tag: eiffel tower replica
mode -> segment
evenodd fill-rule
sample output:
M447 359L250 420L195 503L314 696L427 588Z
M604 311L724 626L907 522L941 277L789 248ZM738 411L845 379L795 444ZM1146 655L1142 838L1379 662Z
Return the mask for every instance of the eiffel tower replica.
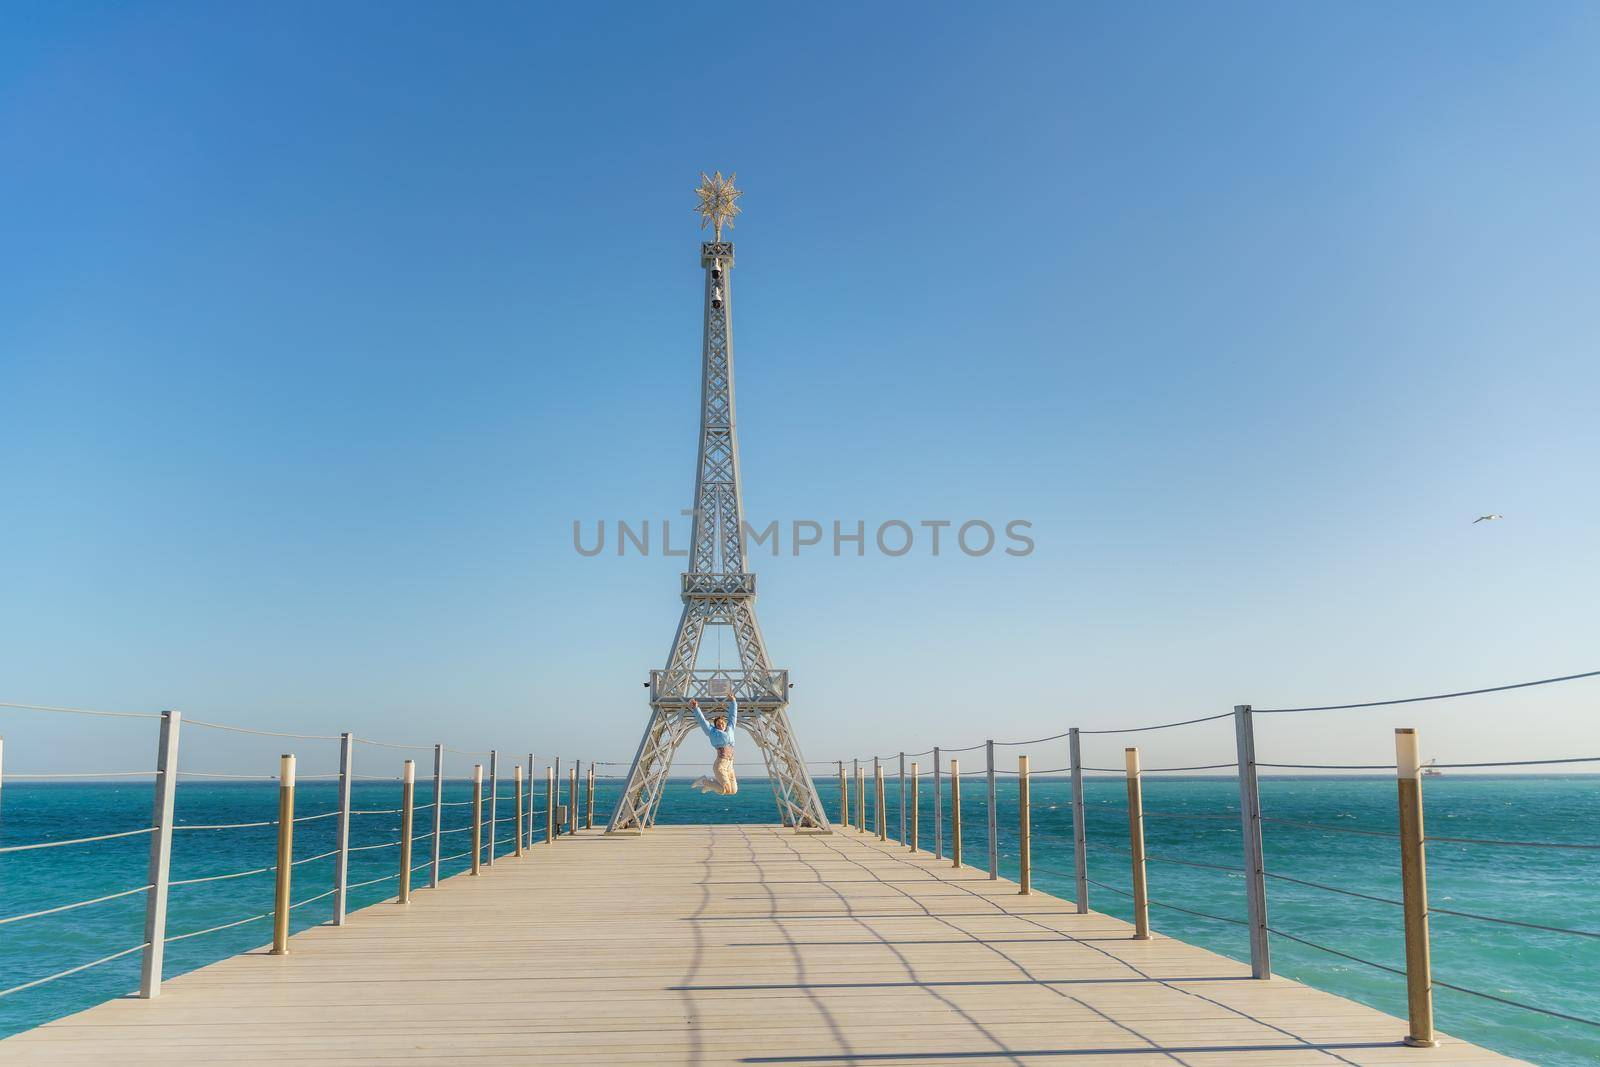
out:
M664 670L650 672L650 718L607 832L632 834L653 827L677 748L699 729L688 702L697 697L708 716L725 707L730 693L738 699L738 734L759 746L782 823L799 831L827 832L831 829L788 718L788 672L773 669L755 614L756 576L745 567L739 462L734 403L730 278L735 248L720 232L739 212L733 174L724 179L719 172L697 188L702 225L713 224L715 240L701 244L701 265L705 272L701 412L690 570L682 575L683 611ZM696 669L707 626L726 626L731 631L739 660L737 668Z

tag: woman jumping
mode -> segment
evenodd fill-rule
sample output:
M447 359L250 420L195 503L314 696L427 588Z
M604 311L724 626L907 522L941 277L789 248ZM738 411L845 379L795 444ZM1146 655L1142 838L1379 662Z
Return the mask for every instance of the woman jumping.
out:
M690 786L704 792L722 795L732 795L737 793L738 785L734 769L734 745L738 706L736 699L730 694L728 698L728 709L726 715L718 713L710 723L699 707L698 700L691 698L690 707L717 753L711 777L702 776Z

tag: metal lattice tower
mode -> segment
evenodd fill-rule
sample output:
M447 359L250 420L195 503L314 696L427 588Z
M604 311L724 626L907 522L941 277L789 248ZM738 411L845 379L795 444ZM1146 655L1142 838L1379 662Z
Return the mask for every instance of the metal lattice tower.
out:
M738 697L740 733L760 747L782 822L798 829L829 830L829 824L787 715L788 673L773 668L755 615L756 577L745 568L738 446L735 419L729 280L734 261L733 243L722 241L720 230L735 196L729 178L722 210L701 211L717 224L716 239L701 245L701 263L705 272L701 418L690 570L682 575L683 611L664 670L650 672L651 713L623 793L610 821L609 832L645 830L653 825L676 751L685 738L699 733L687 701L697 697L707 712L725 705L729 691ZM702 639L711 624L730 628L739 660L737 668L696 669Z

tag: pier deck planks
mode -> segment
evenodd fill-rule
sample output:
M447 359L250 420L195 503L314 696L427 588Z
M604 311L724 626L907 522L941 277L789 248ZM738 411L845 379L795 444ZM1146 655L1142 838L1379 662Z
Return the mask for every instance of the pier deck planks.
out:
M521 1063L590 1065L695 1064L1075 1065L1237 1067L1313 1064L1503 1064L1517 1062L1447 1037L1437 1049L1405 1048L1403 1021L1288 980L1251 981L1247 966L1166 937L1133 942L1130 925L1039 892L1018 897L1015 884L851 831L809 837L768 826L661 827L638 839L586 832L415 894L409 907L387 902L353 913L347 927L318 927L293 937L287 957L250 952L170 980L159 1000L116 1000L0 1042L0 1064L163 1065L219 1062L276 1064Z

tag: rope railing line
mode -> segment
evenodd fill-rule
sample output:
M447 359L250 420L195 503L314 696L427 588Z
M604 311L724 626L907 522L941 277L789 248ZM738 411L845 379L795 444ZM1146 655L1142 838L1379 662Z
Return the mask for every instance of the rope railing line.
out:
M332 817L341 814L340 809L334 809L329 811L303 816L298 816L293 819L294 823L310 822Z
M1600 1028L1600 1020L1577 1016L1539 1007L1492 994L1466 988L1432 978L1431 985L1529 1011L1534 1013Z
M271 912L260 914L243 919L177 935L165 937L163 942L172 943L240 926L271 917Z
M1404 977L1406 972L1400 968L1396 968L1344 952L1278 929L1268 926L1267 930L1271 934L1282 937L1321 951L1372 967L1381 971Z
M185 718L185 725L213 729L221 731L251 735L306 740L329 741L341 741L340 735L314 735L290 732L270 731L253 728L236 726L196 719Z
M1404 902L1383 897L1376 896L1338 887L1292 877L1269 871L1262 871L1265 877L1272 879L1352 897L1402 907Z
M470 825L448 829L444 829L439 832L441 837L445 835L467 831L473 829L472 825Z
M256 781L278 781L278 775L252 775L215 772L192 771L179 769L176 773L179 778L187 777L196 778L209 778Z
M1099 772L1121 775L1126 775L1126 768L1099 767L1093 766L1084 766L1081 769L1085 771Z
M290 865L292 867L299 866L338 855L340 850L336 848L319 854L292 861Z
M466 756L488 757L491 754L487 751L480 751L462 750L448 747L444 747L442 751L452 754Z
M61 772L25 773L9 772L5 774L5 780L46 780L129 777L151 777L156 773L152 768L140 771Z
M1322 769L1394 771L1394 764L1364 765L1297 764L1270 763L1257 761L1254 766L1261 768L1286 769Z
M155 826L107 834L78 838L0 847L1 854L90 843L152 833L156 830Z
M357 816L399 814L403 814L403 809L398 808L396 809L371 809L353 810L348 813L352 816ZM422 807L430 807L433 805L422 805Z
M174 887L241 878L276 871L276 864L265 867L237 872L170 881L169 886Z
M148 946L149 942L144 942L93 961L63 970L50 975L11 987L0 991L0 998L38 986L101 965L142 950Z
M1448 843L1486 845L1506 847L1526 847L1583 850L1600 850L1600 844L1498 840L1457 837L1438 837L1430 835L1424 838L1424 843Z
M1226 872L1232 874L1245 874L1244 868L1240 867L1187 860L1146 852L1145 860L1181 865L1201 869L1207 869Z
M1091 878L1086 878L1085 881L1098 887L1132 899L1133 894L1129 892ZM1069 875L1064 872L1059 872L1043 868L1036 868L1044 873L1053 874L1059 877L1076 877L1076 874Z
M1263 816L1260 822L1291 826L1301 828L1356 835L1395 838L1400 837L1398 833L1392 832L1333 826L1328 824L1310 823L1276 817Z
M472 799L460 801L436 801L428 806L435 806L446 807L471 805Z
M1357 709L1456 698L1537 686L1585 678L1600 676L1600 670L1525 682L1425 696L1347 704L1288 708L1252 709L1257 714L1273 714Z
M441 864L447 862L468 857L472 854L471 849L448 856L442 856L439 861Z
M433 751L433 746L415 745L388 742L352 735L352 741L357 743L392 749L429 752Z
M1160 724L1130 728L1079 730L1080 735L1104 735L1128 733L1145 732L1213 721L1235 717L1232 711L1212 715Z
M1595 939L1600 939L1600 931L1590 931L1546 925L1455 910L1429 905L1429 914L1441 914L1493 923Z
M1146 898L1146 903L1151 906L1161 907L1170 910L1203 918L1235 925L1247 926L1250 924L1245 920L1182 907L1151 898ZM1106 890L1131 899L1134 894L1087 877L1085 881ZM1075 878L1076 875L1045 868L1036 868L1036 871L1064 878Z
M290 905L288 910L293 910L318 901L334 895L337 890L329 890L325 892ZM347 886L346 889L351 889L356 888L356 886Z
M1141 773L1150 773L1173 772L1230 768L1237 768L1237 762L1230 762L1218 764L1171 767L1151 767L1141 768Z
M347 887L348 891L362 888L400 877L397 871L383 876L352 884Z
M410 873L414 873L432 865L431 859L425 859L423 862L410 868Z
M1463 763L1431 764L1433 766L1444 769L1456 769L1513 766L1549 765L1558 764L1600 762L1600 756L1593 757L1582 757L1547 759Z
M1002 746L1011 747L1025 745L1041 744L1065 738L1071 735L1069 731L1047 737L1023 741L995 741L996 746Z
M177 824L172 827L173 831L204 830L208 831L266 827L278 825L278 820L271 820L224 824Z
M401 776L397 775L374 775L352 774L350 779L358 781L370 781L393 782L401 781Z
M27 913L0 918L0 926L39 917L61 913L96 904L144 892L152 888L152 885L147 884L138 887L86 900Z
M1238 813L1226 814L1182 813L1143 811L1143 818L1167 818L1187 820L1239 822L1241 817ZM1236 832L1238 827L1229 827L1230 831Z
M397 840L375 844L352 847L346 851L353 853L391 847L395 847L401 844L401 840Z
M0 702L0 707L22 710L104 717L122 718L161 719L160 713L115 711L52 706L47 706L8 702Z

